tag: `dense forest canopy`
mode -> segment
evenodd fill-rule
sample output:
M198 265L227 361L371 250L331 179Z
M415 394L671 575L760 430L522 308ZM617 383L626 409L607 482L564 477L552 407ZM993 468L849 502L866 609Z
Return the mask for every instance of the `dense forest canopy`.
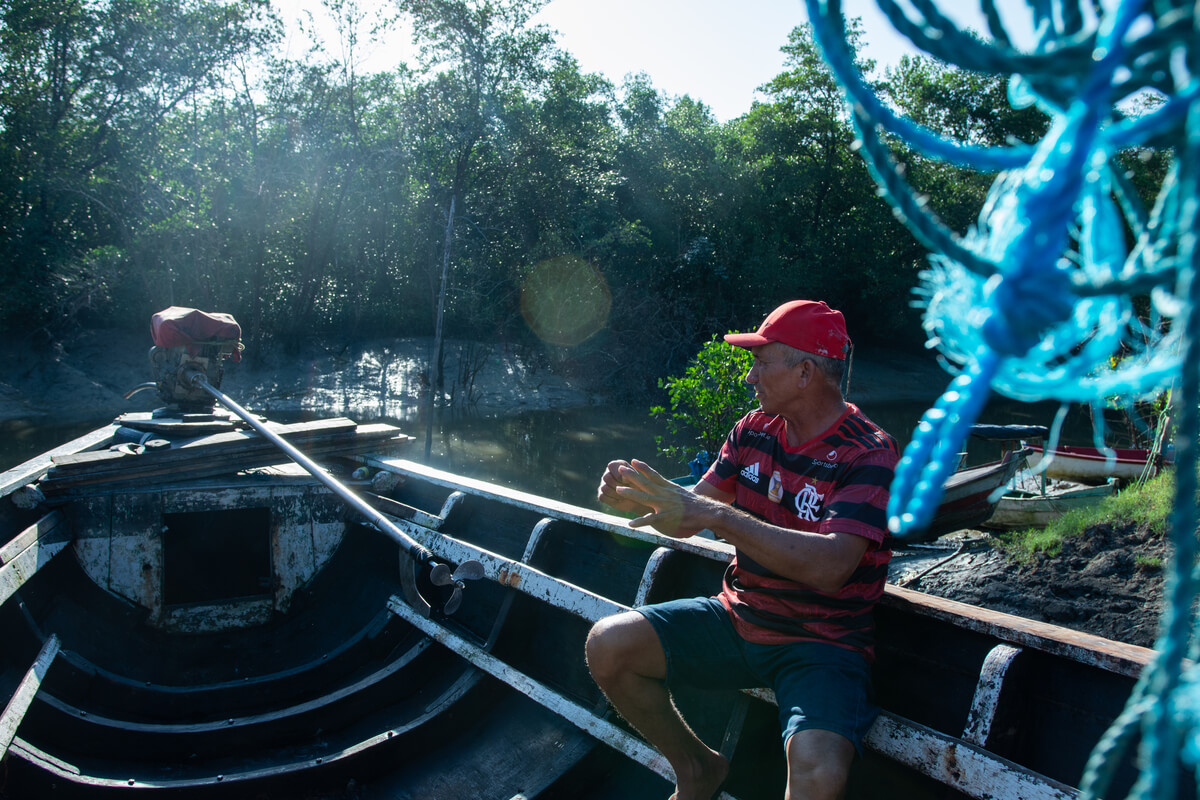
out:
M856 153L846 108L804 24L789 36L784 71L762 88L768 99L723 125L694 98L665 96L643 75L618 85L582 70L549 29L529 22L547 0L395 0L392 9L407 25L381 28L380 37L413 36L419 56L391 72L359 75L353 54L375 23L353 0L324 0L343 41L297 58L280 57L283 7L264 0L0 0L0 253L6 276L0 303L0 324L8 334L52 339L74 326L144 326L151 313L172 303L231 313L241 321L249 349L317 334L342 339L432 335L442 306L446 335L483 341L539 345L582 364L599 380L649 381L684 363L713 332L753 326L777 302L796 297L822 298L845 311L857 340L918 344L919 326L909 299L925 254L882 201ZM965 141L992 142L1040 137L1046 122L1036 111L1010 109L1002 82L940 66L927 58L908 58L879 76L871 63L859 66L898 108ZM969 226L992 176L967 175L912 157L908 176L955 229Z

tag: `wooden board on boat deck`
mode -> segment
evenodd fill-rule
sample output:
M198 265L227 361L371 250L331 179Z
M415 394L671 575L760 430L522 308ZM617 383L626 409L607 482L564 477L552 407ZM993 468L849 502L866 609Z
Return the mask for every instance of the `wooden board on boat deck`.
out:
M44 475L53 465L53 458L64 454L85 451L98 447L106 447L112 443L117 426L113 424L99 428L50 451L37 456L0 474L0 497L7 497L20 487L36 481Z
M110 450L72 454L53 457L53 468L40 485L44 491L51 492L78 486L152 479L178 480L214 476L278 463L288 460L276 445L252 431L234 431L196 438L169 448L142 450ZM274 431L311 458L348 455L370 451L388 450L413 440L393 426L385 424L358 425L348 418L332 419L276 426Z

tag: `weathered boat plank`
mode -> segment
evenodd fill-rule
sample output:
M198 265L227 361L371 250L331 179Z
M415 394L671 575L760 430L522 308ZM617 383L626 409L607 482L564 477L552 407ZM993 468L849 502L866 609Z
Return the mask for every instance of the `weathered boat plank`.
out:
M171 463L184 463L195 459L210 458L225 454L235 456L245 448L255 448L264 443L264 439L253 431L236 430L215 434L211 434L180 442L172 446L138 453L121 450L109 450L60 455L53 458L55 468L63 472L82 471L94 472L108 468L118 468L132 460ZM281 436L298 439L317 438L356 431L358 425L348 418L333 418L275 426ZM149 458L137 458L148 454Z
M48 543L51 535L63 522L63 517L60 512L54 511L46 515L17 535L0 546L0 566L13 562L20 554L40 541L44 544Z
M579 523L598 530L619 535L628 539L660 545L666 538L656 532L629 527L627 518L590 510L472 478L457 475L401 458L370 454L357 459L371 466L401 475L410 475L422 481L454 491L462 491L485 500L496 501L508 507L521 508L553 518ZM727 543L694 535L690 539L670 540L673 548L689 553L727 560L732 557L735 548Z
M59 639L52 635L45 643L34 662L18 686L14 694L0 715L0 759L6 754L15 737L17 729L24 717L36 694L46 673L55 659L60 647Z
M44 491L57 492L74 487L104 483L156 479L177 480L211 476L279 463L282 457L275 445L252 433L239 431L214 435L183 446L132 453L108 451L67 456L55 460L53 469L40 484ZM411 441L392 426L384 424L356 426L351 421L349 426L341 424L323 429L310 425L282 426L280 435L312 457L347 455L360 451L384 449Z
M919 610L923 615L952 622L958 626L979 631L1013 644L1029 646L1128 677L1136 677L1155 656L1153 650L1061 627L894 586L889 584L880 603L899 610Z
M964 741L984 747L988 746L992 731L1000 705L1000 696L1005 683L1005 678L1020 652L1019 648L1001 644L994 647L988 654L982 667L963 734Z
M46 515L13 539L0 548L0 604L4 603L34 574L67 546L71 538L63 516L59 511L53 511Z
M505 587L516 589L593 622L605 616L624 611L627 607L596 594L557 579L515 559L510 559L449 537L397 517L395 524L439 557L456 564L471 560L481 562L486 577Z
M1024 800L1069 800L1079 795L1074 789L995 756L985 750L884 711L879 716L868 733L864 743L874 751L913 768L976 800L991 800L995 798L1020 798Z
M6 497L19 488L42 478L51 468L55 457L106 447L112 443L118 426L114 424L99 428L27 461L0 474L0 497Z

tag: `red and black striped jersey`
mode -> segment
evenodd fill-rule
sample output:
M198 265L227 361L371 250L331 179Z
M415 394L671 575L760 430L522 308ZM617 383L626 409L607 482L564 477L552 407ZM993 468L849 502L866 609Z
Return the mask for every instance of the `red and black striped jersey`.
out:
M873 606L884 590L891 553L886 516L889 489L899 455L895 440L865 416L851 403L844 415L824 433L797 447L787 445L784 418L754 410L733 427L715 462L703 478L734 498L733 505L774 525L797 530L822 533L843 532L866 538L870 542L860 563L842 588L831 594L777 575L739 551L727 570L720 598L730 612L739 634L749 641L768 644L814 639L856 650L873 659Z

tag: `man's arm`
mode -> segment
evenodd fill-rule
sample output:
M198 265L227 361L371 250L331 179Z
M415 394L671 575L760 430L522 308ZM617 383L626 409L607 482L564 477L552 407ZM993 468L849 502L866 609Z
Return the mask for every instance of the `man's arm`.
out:
M651 526L668 536L683 538L706 528L776 574L811 586L821 591L834 592L843 586L860 562L869 544L867 538L847 533L812 533L773 525L730 506L732 496L701 480L693 491L672 483L641 461L616 462L611 490L619 501L650 510L629 522L632 527Z
M735 496L731 493L722 491L713 484L701 478L696 483L692 488L695 493L715 500L721 503L728 505L732 504Z

